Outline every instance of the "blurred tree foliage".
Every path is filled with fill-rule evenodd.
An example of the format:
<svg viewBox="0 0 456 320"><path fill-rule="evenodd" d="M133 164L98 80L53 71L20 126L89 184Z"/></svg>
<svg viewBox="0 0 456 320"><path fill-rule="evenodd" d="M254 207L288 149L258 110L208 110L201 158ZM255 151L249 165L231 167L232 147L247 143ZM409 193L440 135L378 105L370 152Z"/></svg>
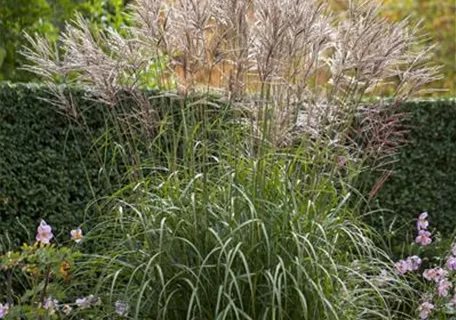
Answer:
<svg viewBox="0 0 456 320"><path fill-rule="evenodd" d="M124 22L123 10L125 5L123 0L0 0L0 80L7 80L24 82L33 80L35 76L20 69L25 60L19 52L24 45L28 45L23 34L26 32L30 34L38 33L44 35L51 40L56 40L60 30L64 29L65 21L72 19L77 11L92 22L95 27L111 26L118 29Z"/></svg>
<svg viewBox="0 0 456 320"><path fill-rule="evenodd" d="M443 67L442 71L443 79L436 83L432 87L448 90L445 92L437 92L438 95L456 96L456 1L452 0L385 0L385 15L393 21L410 16L411 21L416 22L422 20L422 25L423 33L429 37L428 44L436 44L435 55L435 62Z"/></svg>
<svg viewBox="0 0 456 320"><path fill-rule="evenodd" d="M19 69L24 61L18 51L26 43L22 32L45 34L49 39L56 39L59 31L64 27L64 21L70 19L74 16L75 11L79 11L93 22L96 27L111 26L118 29L125 21L125 17L122 12L127 2L132 0L0 0L0 80L25 81L33 80L33 76ZM423 20L423 34L430 36L426 44L438 44L435 53L435 62L443 67L443 79L431 86L447 91L434 93L438 95L456 96L456 2L452 0L385 0L384 13L387 18L394 20L410 17L412 22ZM334 5L341 8L347 5L348 0L331 0Z"/></svg>

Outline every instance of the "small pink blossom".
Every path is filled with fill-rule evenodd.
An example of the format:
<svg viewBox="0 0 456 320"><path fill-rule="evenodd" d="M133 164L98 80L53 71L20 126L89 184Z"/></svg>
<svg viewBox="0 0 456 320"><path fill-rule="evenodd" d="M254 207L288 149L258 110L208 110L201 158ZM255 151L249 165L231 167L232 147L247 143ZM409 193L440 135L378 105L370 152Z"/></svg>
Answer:
<svg viewBox="0 0 456 320"><path fill-rule="evenodd" d="M438 282L439 282L446 278L446 277L448 273L447 271L441 268L437 268L435 269L436 271L436 276L435 281Z"/></svg>
<svg viewBox="0 0 456 320"><path fill-rule="evenodd" d="M409 270L409 264L404 260L400 260L394 264L395 267L398 273L404 275L402 274L406 274Z"/></svg>
<svg viewBox="0 0 456 320"><path fill-rule="evenodd" d="M452 256L450 256L447 261L446 265L448 270L452 271L456 270L456 257Z"/></svg>
<svg viewBox="0 0 456 320"><path fill-rule="evenodd" d="M418 236L417 235L415 242L423 246L430 245L428 244L432 243L431 234L429 231L424 230L420 230Z"/></svg>
<svg viewBox="0 0 456 320"><path fill-rule="evenodd" d="M428 269L424 270L423 275L424 278L429 281L434 281L438 283L439 282L444 279L447 275L447 271L441 268L435 268L433 269Z"/></svg>
<svg viewBox="0 0 456 320"><path fill-rule="evenodd" d="M422 261L418 256L414 255L415 256L408 257L406 261L408 266L408 270L411 271L413 271L418 270L421 265Z"/></svg>
<svg viewBox="0 0 456 320"><path fill-rule="evenodd" d="M438 293L439 296L444 297L448 296L449 291L452 286L452 283L447 280L448 279L444 279L439 282Z"/></svg>
<svg viewBox="0 0 456 320"><path fill-rule="evenodd" d="M37 229L36 239L38 242L42 242L44 244L49 244L51 239L54 237L51 226L47 224L44 220L41 220L40 224Z"/></svg>
<svg viewBox="0 0 456 320"><path fill-rule="evenodd" d="M419 230L423 230L428 228L429 224L428 220L427 222L428 214L427 212L423 212L423 214L422 212L418 218L417 223L417 229Z"/></svg>
<svg viewBox="0 0 456 320"><path fill-rule="evenodd" d="M80 228L76 228L78 229L71 230L70 235L71 233L71 239L75 241L77 243L79 243L83 238L82 230Z"/></svg>
<svg viewBox="0 0 456 320"><path fill-rule="evenodd" d="M10 306L8 303L4 304L0 303L0 318L3 319L7 314L9 310Z"/></svg>
<svg viewBox="0 0 456 320"><path fill-rule="evenodd" d="M425 302L421 304L418 309L420 318L421 320L427 319L432 312L434 308L434 306L432 303L428 302Z"/></svg>
<svg viewBox="0 0 456 320"><path fill-rule="evenodd" d="M426 269L425 271L424 269L423 276L424 278L429 281L435 281L436 277L436 270L434 269Z"/></svg>

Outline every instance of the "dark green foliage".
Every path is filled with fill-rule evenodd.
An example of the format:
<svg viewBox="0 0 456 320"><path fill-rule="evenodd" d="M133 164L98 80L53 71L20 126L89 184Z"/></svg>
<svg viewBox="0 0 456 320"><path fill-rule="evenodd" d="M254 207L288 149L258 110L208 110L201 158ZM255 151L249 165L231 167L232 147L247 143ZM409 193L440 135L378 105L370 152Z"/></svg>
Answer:
<svg viewBox="0 0 456 320"><path fill-rule="evenodd" d="M446 236L450 235L455 231L456 225L456 100L438 100L436 101L416 101L405 104L400 111L408 112L410 116L405 124L409 130L407 136L408 144L403 147L393 168L394 172L381 189L376 198L376 206L394 211L384 213L385 225L390 224L396 214L400 222L409 222L411 227L414 226L415 220L420 213L426 210L429 214L431 226ZM373 219L374 223L377 227L381 222L377 213Z"/></svg>
<svg viewBox="0 0 456 320"><path fill-rule="evenodd" d="M45 100L52 98L45 87L39 86L2 84L0 88L0 228L7 231L15 243L34 237L33 231L42 217L59 232L68 232L82 223L95 224L99 212L98 204L103 205L103 200L91 205L92 201L109 196L131 182L132 178L140 178L151 173L147 166L147 159L161 159L166 154L173 154L173 163L163 162L163 166L174 170L185 160L186 154L193 152L193 147L196 142L221 140L220 132L203 132L197 123L215 117L219 123L225 121L226 108L216 107L224 104L203 103L203 97L187 98L151 98L157 95L150 90L151 106L156 112L161 123L160 127L146 132L142 122L133 117L131 99L124 95L120 106L115 109L92 103L82 90L73 89L69 91L81 113L76 121ZM189 130L193 132L188 146L181 140L184 132ZM134 170L133 174L126 175L127 170ZM127 124L118 119L130 119ZM212 102L216 97L208 97ZM156 148L148 148L153 143ZM143 164L140 169L136 164Z"/></svg>
<svg viewBox="0 0 456 320"><path fill-rule="evenodd" d="M111 186L99 172L104 163L91 148L93 144L92 137L100 136L104 131L105 122L99 108L87 108L89 122L83 125L76 122L58 111L56 107L40 99L48 96L45 89L33 86L18 86L0 85L0 226L2 235L6 229L14 242L26 240L34 235L25 233L32 232L41 218L45 219L60 232L66 232L84 222L84 212L89 202L98 196L106 194ZM93 215L96 207L92 205L87 214ZM78 92L73 94L78 100ZM115 181L110 178L110 184Z"/></svg>
<svg viewBox="0 0 456 320"><path fill-rule="evenodd" d="M84 117L76 121L59 112L57 108L42 99L47 96L46 89L38 86L0 85L0 227L2 231L7 230L15 241L24 240L34 236L33 231L40 218L44 218L58 230L69 230L97 214L98 210L96 205L87 206L95 199L109 195L122 186L122 178L127 166L132 167L115 149L112 136L108 137L108 128L113 129L113 124L109 121L112 113L85 100L81 103ZM446 235L454 231L456 219L456 108L454 100L409 102L399 112L407 111L411 115L406 124L409 128L408 145L403 148L394 167L394 172L375 198L375 206L392 210L383 212L386 227L397 214L401 222L409 222L412 228L416 216L423 211L429 211L431 224ZM160 105L159 118L166 119L156 133L152 132L151 143L160 144L163 153L175 152L176 165L185 158L186 146L182 143L177 150L171 150L173 136L181 136L186 129L182 118L184 109L182 100L169 101L155 100L154 105ZM213 132L205 137L199 132L194 138L195 142L206 139L210 142L221 137L219 132ZM203 112L199 103L192 117L186 112L186 121L193 117L197 123ZM147 163L144 159L150 156L146 151L147 146L136 146L142 159L138 163ZM372 215L374 225L381 229L379 213ZM81 102L83 93L72 89L72 95ZM206 114L212 115L215 109L207 104ZM146 170L137 170L140 175L148 174ZM172 169L173 163L163 163ZM225 114L225 108L216 110ZM227 122L226 118L220 117L220 121ZM153 157L162 157L159 153Z"/></svg>

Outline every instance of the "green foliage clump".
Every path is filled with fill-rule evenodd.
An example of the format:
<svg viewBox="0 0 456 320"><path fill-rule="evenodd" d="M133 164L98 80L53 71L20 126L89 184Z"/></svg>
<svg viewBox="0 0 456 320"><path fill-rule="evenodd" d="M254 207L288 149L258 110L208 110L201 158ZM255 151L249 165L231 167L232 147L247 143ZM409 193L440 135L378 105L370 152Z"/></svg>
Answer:
<svg viewBox="0 0 456 320"><path fill-rule="evenodd" d="M425 211L429 212L433 224L445 235L450 235L456 230L456 199L455 195L456 189L456 100L439 100L429 101L412 101L404 105L399 112L406 112L410 114L404 124L408 130L406 137L408 143L400 151L391 176L379 191L376 200L378 207L393 210L384 214L386 226L391 223L395 214L403 221L411 222L419 213ZM378 227L380 220L376 216L375 223Z"/></svg>

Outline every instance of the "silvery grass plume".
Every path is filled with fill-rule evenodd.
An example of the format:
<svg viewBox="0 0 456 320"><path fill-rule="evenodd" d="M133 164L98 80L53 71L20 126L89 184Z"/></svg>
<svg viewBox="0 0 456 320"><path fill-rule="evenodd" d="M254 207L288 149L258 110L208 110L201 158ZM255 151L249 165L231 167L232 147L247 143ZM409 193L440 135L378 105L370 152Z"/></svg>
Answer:
<svg viewBox="0 0 456 320"><path fill-rule="evenodd" d="M140 115L148 113L147 125L157 126L157 118L152 105L142 89L156 88L187 93L198 91L222 93L243 115L245 122L250 124L254 137L266 140L277 146L293 144L304 136L318 137L344 146L353 142L348 133L358 116L369 117L380 114L372 110L388 108L377 103L361 107L363 98L388 92L392 99L388 106L397 106L430 82L438 79L438 68L429 65L432 48L418 49L422 39L419 35L419 26L410 26L408 20L393 23L379 16L380 5L374 0L348 1L344 12L334 12L326 2L314 0L136 0L131 7L131 25L120 32L109 29L94 33L86 20L79 16L68 25L59 38L60 48L56 49L49 41L39 36L28 36L31 46L24 51L31 64L26 68L42 77L54 91L59 105L76 116L78 110L57 84L61 83L83 85L93 92L99 101L110 106L119 104L119 91L128 92L134 97ZM394 149L388 141L378 141L393 138L398 131L397 122L390 122L391 134L379 134L369 125L362 127L369 139L350 148L358 149L366 144L377 153L390 154ZM383 118L376 116L374 120L383 124Z"/></svg>

